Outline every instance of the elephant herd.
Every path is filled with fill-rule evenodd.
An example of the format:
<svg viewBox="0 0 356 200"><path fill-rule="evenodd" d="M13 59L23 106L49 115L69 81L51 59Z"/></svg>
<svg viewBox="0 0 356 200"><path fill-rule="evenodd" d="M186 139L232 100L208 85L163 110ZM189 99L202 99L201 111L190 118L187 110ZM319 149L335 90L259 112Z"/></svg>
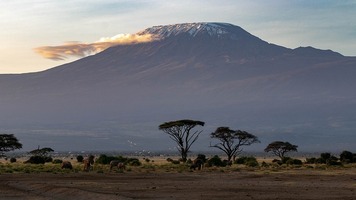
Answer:
<svg viewBox="0 0 356 200"><path fill-rule="evenodd" d="M95 162L94 159L95 157L92 155L89 156L89 157L83 160L83 171L84 171L88 172L93 170L94 162ZM116 167L120 170L124 170L126 168L124 163L119 161L120 160L112 160L110 163L110 171L111 171L113 167ZM71 162L67 161L63 161L61 167L63 169L73 169Z"/></svg>

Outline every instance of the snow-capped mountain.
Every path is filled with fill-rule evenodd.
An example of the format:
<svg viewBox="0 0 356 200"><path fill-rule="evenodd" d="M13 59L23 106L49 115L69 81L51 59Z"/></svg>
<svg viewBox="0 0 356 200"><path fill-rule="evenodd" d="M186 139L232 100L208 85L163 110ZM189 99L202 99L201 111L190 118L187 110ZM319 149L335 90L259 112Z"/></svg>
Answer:
<svg viewBox="0 0 356 200"><path fill-rule="evenodd" d="M176 36L182 34L188 34L193 37L194 37L200 34L200 35L204 35L206 34L213 37L222 37L231 33L231 31L230 33L231 28L237 28L234 25L226 23L183 23L185 24L164 25L158 26L154 26L150 28L148 28L143 31L138 33L139 34L152 34L158 36L158 38L163 39L172 36ZM241 29L241 31L245 32L246 33L245 31ZM234 39L233 36L232 39Z"/></svg>
<svg viewBox="0 0 356 200"><path fill-rule="evenodd" d="M310 47L291 49L266 42L235 25L223 23L187 23L147 28L137 34L152 34L157 39L150 42L115 46L95 55L41 72L15 75L0 75L0 128L18 134L21 141L30 149L39 145L52 147L57 150L65 149L82 150L126 150L131 147L124 141L133 141L138 144L137 148L164 150L170 148L169 138L161 134L156 126L165 121L189 118L205 121L206 127L196 148L206 150L209 143L209 132L214 130L217 126L228 126L234 129L241 129L256 134L262 142L259 150L273 140L287 140L306 150L333 143L336 149L353 147L349 141L356 141L356 137L352 135L356 130L356 101L355 86L356 58L343 56L330 50L321 50Z"/></svg>

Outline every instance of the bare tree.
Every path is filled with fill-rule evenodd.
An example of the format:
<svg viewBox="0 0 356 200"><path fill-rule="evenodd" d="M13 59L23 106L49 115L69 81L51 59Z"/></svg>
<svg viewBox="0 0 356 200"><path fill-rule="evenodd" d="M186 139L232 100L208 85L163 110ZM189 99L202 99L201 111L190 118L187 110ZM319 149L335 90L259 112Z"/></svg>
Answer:
<svg viewBox="0 0 356 200"><path fill-rule="evenodd" d="M177 148L181 155L182 160L185 162L187 159L187 157L189 150L194 142L198 139L198 137L202 131L197 131L191 132L192 129L197 126L204 126L205 122L199 121L185 119L185 120L172 121L163 123L159 126L159 130L161 130L170 136L170 138L176 142L178 146Z"/></svg>
<svg viewBox="0 0 356 200"><path fill-rule="evenodd" d="M282 161L286 153L292 151L297 151L297 145L293 145L290 143L288 142L276 141L271 143L265 148L264 152L270 152L270 151L275 155L279 157Z"/></svg>
<svg viewBox="0 0 356 200"><path fill-rule="evenodd" d="M242 146L246 146L251 145L251 144L260 142L256 136L245 131L237 130L232 130L228 127L218 127L215 132L211 133L211 138L215 138L219 140L220 140L220 142L214 145L210 145L210 147L214 147L219 149L223 151L227 156L228 157L228 161L230 162L232 158L236 156L241 152L243 151Z"/></svg>

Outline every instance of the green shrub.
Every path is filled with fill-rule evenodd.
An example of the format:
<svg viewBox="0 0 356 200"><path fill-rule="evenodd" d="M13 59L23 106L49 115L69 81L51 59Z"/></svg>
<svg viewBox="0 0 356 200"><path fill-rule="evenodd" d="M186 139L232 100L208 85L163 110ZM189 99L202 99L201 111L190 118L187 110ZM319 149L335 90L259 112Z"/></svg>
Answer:
<svg viewBox="0 0 356 200"><path fill-rule="evenodd" d="M331 158L331 154L329 153L321 153L320 158L326 161L327 160L330 158Z"/></svg>
<svg viewBox="0 0 356 200"><path fill-rule="evenodd" d="M198 154L196 159L200 159L201 160L205 163L207 160L206 155L202 154Z"/></svg>
<svg viewBox="0 0 356 200"><path fill-rule="evenodd" d="M96 163L101 164L109 164L111 160L110 161L109 157L104 154L101 154L97 160L96 159Z"/></svg>
<svg viewBox="0 0 356 200"><path fill-rule="evenodd" d="M128 165L133 166L140 166L142 163L136 158L128 158L126 162Z"/></svg>
<svg viewBox="0 0 356 200"><path fill-rule="evenodd" d="M97 160L96 159L96 163L100 164L104 164L104 165L108 164L113 160L119 160L119 162L127 163L126 162L127 160L128 159L121 156L117 157L111 156L106 156L105 154L101 154Z"/></svg>
<svg viewBox="0 0 356 200"><path fill-rule="evenodd" d="M246 157L239 157L239 158L235 160L234 164L244 164L246 159L248 158Z"/></svg>
<svg viewBox="0 0 356 200"><path fill-rule="evenodd" d="M45 162L50 163L48 162L53 162L53 158L51 157L44 157Z"/></svg>
<svg viewBox="0 0 356 200"><path fill-rule="evenodd" d="M292 162L293 164L293 159L290 157L283 157L281 161L283 164L287 164L287 162Z"/></svg>
<svg viewBox="0 0 356 200"><path fill-rule="evenodd" d="M36 164L44 164L46 160L45 161L45 157L41 156L31 156L29 160L25 161L25 163Z"/></svg>
<svg viewBox="0 0 356 200"><path fill-rule="evenodd" d="M214 156L207 161L209 167L210 166L225 167L226 165L221 159L219 156L216 155Z"/></svg>
<svg viewBox="0 0 356 200"><path fill-rule="evenodd" d="M10 158L10 163L15 163L17 161L16 158L12 158L14 157Z"/></svg>
<svg viewBox="0 0 356 200"><path fill-rule="evenodd" d="M326 163L327 165L334 166L341 166L342 164L343 163L336 161L338 160L328 159Z"/></svg>
<svg viewBox="0 0 356 200"><path fill-rule="evenodd" d="M261 164L261 168L262 167L266 168L269 167L269 163L268 165L264 160Z"/></svg>
<svg viewBox="0 0 356 200"><path fill-rule="evenodd" d="M172 162L174 160L170 158L167 158L166 161L168 162Z"/></svg>
<svg viewBox="0 0 356 200"><path fill-rule="evenodd" d="M255 167L259 165L256 158L252 156L248 157L244 156L246 157L241 157L236 160L235 163L236 164L243 164L250 167Z"/></svg>
<svg viewBox="0 0 356 200"><path fill-rule="evenodd" d="M259 165L256 159L248 159L250 160L246 160L246 162L244 164L249 167L255 167L259 166Z"/></svg>
<svg viewBox="0 0 356 200"><path fill-rule="evenodd" d="M351 152L347 151L343 151L340 155L340 161L344 163L353 163L354 161L354 154Z"/></svg>
<svg viewBox="0 0 356 200"><path fill-rule="evenodd" d="M178 160L172 160L171 163L174 164L180 164L180 161Z"/></svg>
<svg viewBox="0 0 356 200"><path fill-rule="evenodd" d="M52 163L55 164L59 164L63 163L63 161L59 159L54 159Z"/></svg>
<svg viewBox="0 0 356 200"><path fill-rule="evenodd" d="M317 158L313 157L311 158L306 158L306 163L309 164L316 164L317 160Z"/></svg>
<svg viewBox="0 0 356 200"><path fill-rule="evenodd" d="M78 155L76 158L78 163L79 161L80 163L83 162L84 158L82 155Z"/></svg>
<svg viewBox="0 0 356 200"><path fill-rule="evenodd" d="M272 162L273 163L275 163L279 165L282 165L284 163L282 161L277 159L273 159Z"/></svg>
<svg viewBox="0 0 356 200"><path fill-rule="evenodd" d="M302 165L303 164L301 160L297 159L295 159L289 158L286 162L285 164L290 165Z"/></svg>

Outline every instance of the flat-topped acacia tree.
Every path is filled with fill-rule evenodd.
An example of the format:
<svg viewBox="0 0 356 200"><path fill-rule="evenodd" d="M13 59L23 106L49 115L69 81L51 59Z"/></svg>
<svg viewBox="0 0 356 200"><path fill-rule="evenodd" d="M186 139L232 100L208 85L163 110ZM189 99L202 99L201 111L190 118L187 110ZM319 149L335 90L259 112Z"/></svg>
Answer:
<svg viewBox="0 0 356 200"><path fill-rule="evenodd" d="M275 155L278 156L282 161L285 156L286 153L293 151L297 151L298 146L296 145L294 145L288 142L276 141L274 141L267 146L264 151L267 152L271 152Z"/></svg>
<svg viewBox="0 0 356 200"><path fill-rule="evenodd" d="M258 143L260 142L256 136L245 131L237 130L232 130L228 127L219 127L214 131L216 132L211 133L211 138L214 138L220 140L220 142L214 145L210 145L210 147L213 147L217 148L221 150L226 154L228 158L228 162L229 162L242 151L242 146L246 146L250 145L254 143Z"/></svg>
<svg viewBox="0 0 356 200"><path fill-rule="evenodd" d="M22 147L22 145L18 140L13 134L0 134L0 158L3 157L5 157L4 152L12 151L16 149L21 149Z"/></svg>
<svg viewBox="0 0 356 200"><path fill-rule="evenodd" d="M161 130L170 136L170 138L176 142L178 146L177 148L181 155L181 157L184 162L187 160L187 156L190 148L194 142L198 139L198 137L202 131L195 131L191 132L194 127L199 126L204 126L205 123L201 121L189 120L190 119L185 119L183 120L173 121L162 123L164 124L159 125L159 130Z"/></svg>

